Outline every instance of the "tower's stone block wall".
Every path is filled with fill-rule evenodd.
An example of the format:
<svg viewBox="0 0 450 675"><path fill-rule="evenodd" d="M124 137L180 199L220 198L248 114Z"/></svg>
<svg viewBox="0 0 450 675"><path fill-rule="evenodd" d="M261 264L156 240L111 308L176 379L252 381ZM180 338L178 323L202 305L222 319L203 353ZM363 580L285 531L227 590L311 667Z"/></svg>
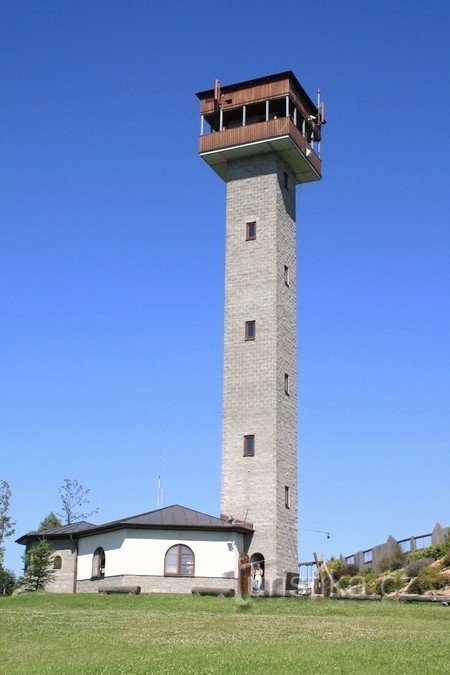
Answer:
<svg viewBox="0 0 450 675"><path fill-rule="evenodd" d="M297 461L296 412L297 390L296 355L296 276L295 187L293 176L276 154L271 153L230 162L228 166L227 206L225 330L223 423L222 512L254 524L255 530L248 554L259 552L265 557L267 585L291 571L297 571ZM244 435L255 434L255 457L243 457ZM245 321L256 321L256 340L245 342ZM246 223L256 221L256 240L246 241ZM289 487L290 509L285 507L285 487ZM285 394L285 374L289 375L289 394ZM289 271L289 286L285 282L285 265ZM286 171L288 187L284 187Z"/></svg>

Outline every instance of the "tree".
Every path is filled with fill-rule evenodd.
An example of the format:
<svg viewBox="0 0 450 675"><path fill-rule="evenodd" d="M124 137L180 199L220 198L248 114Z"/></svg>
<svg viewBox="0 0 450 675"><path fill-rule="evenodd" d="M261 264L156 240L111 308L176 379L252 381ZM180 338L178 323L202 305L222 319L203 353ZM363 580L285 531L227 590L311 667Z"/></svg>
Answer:
<svg viewBox="0 0 450 675"><path fill-rule="evenodd" d="M40 590L44 590L46 585L52 580L53 571L52 566L54 556L54 552L50 543L44 538L40 538L37 543L30 548L23 557L25 569L21 584L25 589L35 591Z"/></svg>
<svg viewBox="0 0 450 675"><path fill-rule="evenodd" d="M6 569L0 568L0 595L11 595L15 587L16 583L16 578L13 572Z"/></svg>
<svg viewBox="0 0 450 675"><path fill-rule="evenodd" d="M38 531L48 530L62 525L62 521L58 518L54 512L52 511L43 519L39 526Z"/></svg>
<svg viewBox="0 0 450 675"><path fill-rule="evenodd" d="M65 478L63 484L59 489L62 505L62 513L57 514L68 524L82 520L89 517L98 511L98 508L86 513L79 510L86 504L90 504L87 496L91 490L85 488L75 479L69 479Z"/></svg>
<svg viewBox="0 0 450 675"><path fill-rule="evenodd" d="M6 480L0 480L0 570L3 566L4 552L4 547L3 543L5 538L13 534L14 534L14 527L15 523L11 518L9 513L11 497L12 493L9 484Z"/></svg>

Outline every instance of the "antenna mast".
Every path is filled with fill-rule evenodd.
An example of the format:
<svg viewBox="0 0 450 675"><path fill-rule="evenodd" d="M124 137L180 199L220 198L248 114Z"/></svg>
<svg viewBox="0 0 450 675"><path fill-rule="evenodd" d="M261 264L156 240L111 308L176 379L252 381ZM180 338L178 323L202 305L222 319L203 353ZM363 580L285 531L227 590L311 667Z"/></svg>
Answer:
<svg viewBox="0 0 450 675"><path fill-rule="evenodd" d="M163 491L161 479L162 469L162 441L163 433L161 430L160 438L160 442L159 465L159 472L157 484L157 509L161 509L163 506Z"/></svg>

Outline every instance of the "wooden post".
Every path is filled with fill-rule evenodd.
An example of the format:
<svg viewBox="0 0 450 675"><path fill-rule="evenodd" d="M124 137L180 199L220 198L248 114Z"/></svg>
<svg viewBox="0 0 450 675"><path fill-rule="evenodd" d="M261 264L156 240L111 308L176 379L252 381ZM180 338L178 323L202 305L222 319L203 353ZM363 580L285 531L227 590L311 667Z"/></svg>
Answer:
<svg viewBox="0 0 450 675"><path fill-rule="evenodd" d="M239 560L239 576L238 580L239 592L243 595L248 595L250 591L250 582L251 576L250 571L250 559L247 553L241 553Z"/></svg>

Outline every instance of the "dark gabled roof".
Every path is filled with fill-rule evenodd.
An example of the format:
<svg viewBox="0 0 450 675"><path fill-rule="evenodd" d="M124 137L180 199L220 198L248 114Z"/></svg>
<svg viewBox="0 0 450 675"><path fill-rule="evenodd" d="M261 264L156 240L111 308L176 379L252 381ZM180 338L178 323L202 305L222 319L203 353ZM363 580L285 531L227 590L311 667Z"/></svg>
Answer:
<svg viewBox="0 0 450 675"><path fill-rule="evenodd" d="M223 519L213 516L179 505L173 505L163 508L148 512L127 518L114 521L97 526L93 532L97 532L127 527L128 528L173 529L229 530L234 531L247 532L252 530L251 526L244 526L241 524L234 524Z"/></svg>
<svg viewBox="0 0 450 675"><path fill-rule="evenodd" d="M98 527L94 524L83 520L78 522L64 525L49 529L37 531L31 531L19 538L16 542L17 543L25 544L32 540L44 537L48 539L59 538L70 538L70 535L75 535L93 528Z"/></svg>
<svg viewBox="0 0 450 675"><path fill-rule="evenodd" d="M78 521L80 522L59 526L46 530L41 530L36 533L43 536L49 533L56 534L65 534L74 533L88 529L96 526L95 524L84 521Z"/></svg>
<svg viewBox="0 0 450 675"><path fill-rule="evenodd" d="M39 532L30 532L16 540L19 544L26 544L41 537L49 539L58 539L74 537L78 539L80 536L125 528L164 529L177 529L222 530L245 533L252 531L252 526L230 522L224 519L213 516L179 505L173 505L164 508L136 515L128 518L112 521L99 525L83 522L62 526Z"/></svg>
<svg viewBox="0 0 450 675"><path fill-rule="evenodd" d="M120 522L126 525L150 525L171 526L169 527L180 526L195 527L200 526L226 528L229 524L225 521L217 517L213 516L185 507L178 505L174 505L145 513L121 520Z"/></svg>

